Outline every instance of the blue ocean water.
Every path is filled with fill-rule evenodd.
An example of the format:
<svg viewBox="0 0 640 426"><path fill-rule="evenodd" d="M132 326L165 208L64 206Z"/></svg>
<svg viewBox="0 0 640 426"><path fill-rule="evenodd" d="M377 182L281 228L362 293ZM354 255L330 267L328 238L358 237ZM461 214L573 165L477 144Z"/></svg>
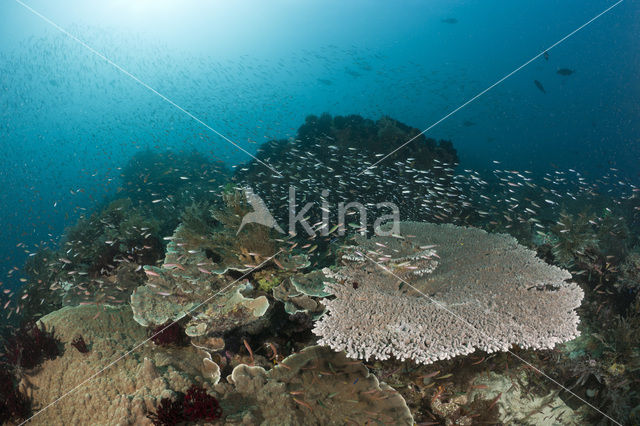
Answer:
<svg viewBox="0 0 640 426"><path fill-rule="evenodd" d="M359 114L373 119L386 114L423 130L612 5L607 1L526 2L408 1L390 3L373 1L335 2L239 2L234 4L189 2L59 2L31 1L33 9L250 152L270 138L291 136L308 113ZM19 242L30 246L59 233L76 218L79 211L117 187L118 170L135 151L145 148L197 149L232 164L244 163L249 157L85 47L17 2L2 4L0 32L3 165L0 170L3 226L2 275L25 260ZM614 167L636 182L639 177L638 110L640 54L636 42L640 29L639 9L634 2L624 2L549 51L548 61L540 57L429 131L428 136L453 140L463 167L487 168L492 160L502 161L503 167L541 171L572 167L595 177ZM555 72L562 67L576 72L564 77ZM535 87L534 79L543 83L546 95Z"/></svg>
<svg viewBox="0 0 640 426"><path fill-rule="evenodd" d="M460 161L446 178L463 171L478 181L500 169L496 183L520 191L535 176L531 198L506 201L489 214L481 211L479 222L491 230L519 232L504 212L517 214L540 258L556 264L552 236L573 230L553 230L579 216L594 233L616 215L623 225L611 225L614 243L599 234L601 251L588 267L563 264L590 290L589 315L596 319L603 305L596 290L612 295L602 313L627 315L638 291L632 282L638 246L637 200L640 184L640 5L632 0L608 1L399 0L307 1L196 1L145 0L89 1L7 0L0 5L0 217L0 287L5 314L20 304L20 288L28 281L23 269L26 261L44 248L59 249L64 233L81 218L99 210L122 192L125 169L135 155L147 152L199 153L233 171L246 167L261 146L272 140L294 138L307 116L358 114L374 121L385 115L424 132L426 137L451 141ZM609 194L611 204L593 202L594 217L585 217L576 207L573 218L560 205L567 171L578 180L576 186ZM622 361L601 368L619 379ZM513 205L532 201L537 210L521 213ZM609 405L607 413L631 413L631 409ZM552 192L539 193L545 175ZM59 251L53 262L72 263ZM569 350L569 355L587 357L583 349ZM310 242L300 246L311 252L318 248ZM297 155L293 159L303 164L309 158ZM410 156L401 150L393 161ZM589 250L573 247L581 256ZM608 205L620 207L614 214Z"/></svg>

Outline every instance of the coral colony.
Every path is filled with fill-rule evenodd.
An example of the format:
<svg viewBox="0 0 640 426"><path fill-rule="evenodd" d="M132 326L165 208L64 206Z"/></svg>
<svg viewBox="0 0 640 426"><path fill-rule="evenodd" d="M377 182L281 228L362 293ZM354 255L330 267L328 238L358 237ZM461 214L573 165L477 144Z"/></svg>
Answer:
<svg viewBox="0 0 640 426"><path fill-rule="evenodd" d="M15 422L60 396L55 387L73 389L83 377L135 348L135 352L96 377L90 394L81 391L38 414L41 424L137 424L174 425L191 422L262 424L589 424L603 420L601 414L577 403L584 400L624 423L637 424L638 395L631 390L640 378L640 298L640 191L612 173L592 184L576 172L549 173L539 178L529 172L497 169L484 173L457 169L458 156L451 142L419 137L402 152L377 165L378 153L391 151L420 132L386 116L378 120L326 114L308 117L294 138L269 141L258 150L257 157L283 173L276 175L254 160L230 173L223 164L196 153L140 152L122 169L121 190L98 210L85 214L68 230L58 248L41 248L24 266L28 277L19 303L22 319L39 318L5 335L0 373L0 421ZM245 219L258 205L269 210L283 229L289 222L290 206L299 220L283 234L263 213L258 224ZM402 221L373 226L384 201L400 205ZM570 398L532 368L544 371L581 398Z"/></svg>

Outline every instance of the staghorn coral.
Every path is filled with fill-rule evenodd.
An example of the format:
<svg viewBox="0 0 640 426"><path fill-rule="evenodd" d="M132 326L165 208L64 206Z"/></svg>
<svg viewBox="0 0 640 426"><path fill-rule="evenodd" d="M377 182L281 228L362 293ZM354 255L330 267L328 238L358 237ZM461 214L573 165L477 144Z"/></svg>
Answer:
<svg viewBox="0 0 640 426"><path fill-rule="evenodd" d="M437 266L432 272L421 275L411 273L425 268L417 264L414 270L411 262L390 265L395 275L390 274L371 261L363 262L360 256L343 258L344 266L335 272L324 270L337 283L327 283L327 288L337 297L323 300L328 312L312 329L320 338L319 342L336 350L345 350L349 357L387 359L393 356L401 360L410 359L423 364L470 353L477 349L492 352L508 350L512 344L535 349L552 348L555 344L577 337L579 319L574 310L580 305L584 293L577 285L564 282L572 276L566 271L546 264L535 257L535 253L519 245L512 237L501 234L489 234L479 229L411 222L401 223L401 233L417 252L423 247L435 248L439 257ZM359 236L355 241L364 245L360 252L380 264L395 255L391 247L395 237L374 237L369 243ZM433 263L432 255L412 261ZM404 273L404 282L396 277Z"/></svg>

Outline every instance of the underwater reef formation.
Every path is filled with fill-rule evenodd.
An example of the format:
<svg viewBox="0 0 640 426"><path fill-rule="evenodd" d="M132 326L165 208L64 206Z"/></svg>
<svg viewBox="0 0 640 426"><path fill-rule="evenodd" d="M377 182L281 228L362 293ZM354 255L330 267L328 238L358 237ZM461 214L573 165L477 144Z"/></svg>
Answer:
<svg viewBox="0 0 640 426"><path fill-rule="evenodd" d="M331 295L331 293L325 291L325 282L331 279L320 270L315 270L306 274L296 274L283 281L280 285L272 289L273 297L278 300L284 303L284 308L286 313L292 315L299 313L304 313L309 315L314 319L318 319L324 312L324 306L320 303L320 299Z"/></svg>
<svg viewBox="0 0 640 426"><path fill-rule="evenodd" d="M478 348L487 352L506 351L513 345L535 349L553 348L555 344L572 339L579 335L577 328L579 319L575 311L583 297L583 291L575 284L566 282L571 276L567 271L546 264L508 235L488 233L480 229L412 222L401 223L401 237L355 237L357 246L349 249L342 257L343 266L336 271L323 270L337 282L327 284L327 289L335 295L335 299L323 299L328 313L315 323L313 331L320 337L319 342L336 350L345 350L348 356L353 358L385 360L393 356L401 360L409 359L424 364L471 353ZM397 238L403 238L404 252L398 260ZM438 253L424 252L433 249Z"/></svg>
<svg viewBox="0 0 640 426"><path fill-rule="evenodd" d="M16 419L26 419L31 412L31 400L19 391L17 381L10 372L3 368L0 368L0 423L4 424Z"/></svg>
<svg viewBox="0 0 640 426"><path fill-rule="evenodd" d="M150 210L154 217L165 219L171 218L169 226L175 228L177 219L174 208L166 209L167 205L182 207L189 205L195 200L206 200L211 199L211 190L225 184L229 177L229 172L222 161L213 161L197 151L181 152L144 150L137 153L131 158L123 169L121 175L121 191L123 195L130 198L137 204L141 205Z"/></svg>
<svg viewBox="0 0 640 426"><path fill-rule="evenodd" d="M155 413L152 413L147 416L156 426L173 426L183 422L205 421L209 422L214 421L222 416L222 410L216 398L208 394L204 388L193 385L188 389L186 394L179 393L175 401L168 398L163 398Z"/></svg>
<svg viewBox="0 0 640 426"><path fill-rule="evenodd" d="M36 416L33 421L37 424L60 424L61 419L67 424L122 424L151 425L151 421L145 415L154 410L162 398L172 398L179 392L186 393L195 381L210 383L206 376L207 372L202 362L202 351L189 345L181 346L161 347L149 342L119 361L117 365L106 369L71 395L61 400ZM32 400L34 407L45 407L104 368L111 362L126 354L136 345L147 339L147 331L133 320L130 308L126 305L118 307L105 306L102 312L94 306L65 307L40 319L47 328L55 328L66 349L62 355L54 359L44 361L41 368L27 373L21 387ZM84 354L72 347L76 335L81 335L91 342L91 351Z"/></svg>
<svg viewBox="0 0 640 426"><path fill-rule="evenodd" d="M294 138L268 141L256 153L257 158L276 169L281 175L276 174L255 160L237 169L233 179L240 185L248 186L263 199L277 221L282 224L287 223L289 210L288 200L290 187L296 187L296 200L303 205L307 202L326 203L334 207L340 202L359 202L366 207L367 213L378 215L391 213L386 209L376 207L376 203L391 202L403 206L403 215L409 216L414 220L435 220L429 209L438 205L448 209L456 200L451 196L436 197L433 191L447 192L451 182L453 169L458 163L457 154L450 141L437 141L419 134L420 130L408 126L388 117L383 117L376 121L364 118L358 115L338 116L323 114L319 117L312 115L308 116ZM398 153L393 154L371 170L365 170L391 151L414 137L416 138ZM322 212L316 208L307 213L309 225L322 220ZM328 216L332 223L339 223L337 209L332 209Z"/></svg>
<svg viewBox="0 0 640 426"><path fill-rule="evenodd" d="M21 369L31 369L37 366L47 359L52 359L60 355L59 341L53 331L47 331L46 326L41 323L39 324L32 322L27 323L17 330L6 340L4 358L12 365Z"/></svg>
<svg viewBox="0 0 640 426"><path fill-rule="evenodd" d="M51 259L59 262L65 274L75 270L76 274L82 272L92 277L103 275L115 269L118 264L124 261L146 264L155 262L162 251L162 244L158 233L159 227L159 222L150 216L143 209L136 207L130 199L123 198L112 201L101 211L88 217L82 217L74 227L68 229L63 246L63 252L58 259Z"/></svg>
<svg viewBox="0 0 640 426"><path fill-rule="evenodd" d="M135 321L144 326L158 326L188 317L185 326L185 333L191 337L221 337L225 332L258 322L271 306L267 297L260 288L265 286L264 282L274 282L268 289L308 266L307 256L290 254L279 248L271 236L271 230L261 225L249 224L238 232L243 215L248 211L243 191L223 193L224 207L219 209L204 205L194 205L183 214L183 223L177 228L168 245L164 262L161 267L145 266L144 270L148 278L146 285L137 288L130 297ZM250 276L242 277L250 271Z"/></svg>
<svg viewBox="0 0 640 426"><path fill-rule="evenodd" d="M553 236L551 240L554 259L557 264L567 268L573 267L577 262L578 265L587 263L587 256L586 252L590 249L595 250L598 246L598 241L597 236L593 229L595 215L589 215L585 212L575 215L571 215L566 212L561 212L559 222L552 228L553 232Z"/></svg>
<svg viewBox="0 0 640 426"><path fill-rule="evenodd" d="M225 396L227 404L232 405L230 416L249 424L273 425L278 424L317 424L330 425L380 423L385 424L413 425L413 418L402 396L392 388L376 378L361 362L349 360L343 353L336 353L325 347L311 346L286 358L278 365L268 371L259 366L237 365L227 380L229 384L219 384L214 388Z"/></svg>
<svg viewBox="0 0 640 426"><path fill-rule="evenodd" d="M587 424L584 415L586 408L574 409L566 403L562 399L555 390L544 394L538 395L527 390L531 386L524 372L520 372L516 378L504 375L493 373L479 374L473 381L475 388L468 394L468 400L477 398L495 401L499 411L498 418L501 424L538 425L551 424L574 425Z"/></svg>

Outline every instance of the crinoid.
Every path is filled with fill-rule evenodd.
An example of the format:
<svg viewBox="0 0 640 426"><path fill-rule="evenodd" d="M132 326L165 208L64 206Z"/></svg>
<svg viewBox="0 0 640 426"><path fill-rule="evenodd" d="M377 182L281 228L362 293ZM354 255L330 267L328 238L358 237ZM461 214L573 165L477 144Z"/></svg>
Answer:
<svg viewBox="0 0 640 426"><path fill-rule="evenodd" d="M201 420L208 421L216 420L222 416L222 410L216 398L208 394L204 388L194 385L192 385L186 393L183 403L184 416L189 421Z"/></svg>
<svg viewBox="0 0 640 426"><path fill-rule="evenodd" d="M6 357L8 362L13 365L26 369L34 368L46 359L52 359L56 357L60 354L59 341L54 335L54 331L47 331L43 323L39 326L35 323L31 322L24 325L11 336L7 339L6 348Z"/></svg>

